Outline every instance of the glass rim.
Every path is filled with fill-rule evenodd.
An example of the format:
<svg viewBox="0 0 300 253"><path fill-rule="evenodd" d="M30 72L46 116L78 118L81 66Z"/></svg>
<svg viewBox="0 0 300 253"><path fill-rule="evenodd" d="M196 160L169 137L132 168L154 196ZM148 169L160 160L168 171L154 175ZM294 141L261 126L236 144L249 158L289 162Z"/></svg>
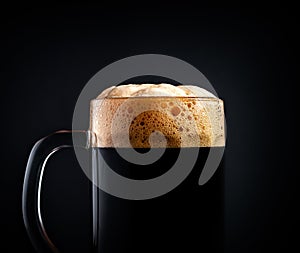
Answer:
<svg viewBox="0 0 300 253"><path fill-rule="evenodd" d="M217 97L208 97L190 96L145 96L127 97L120 97L114 96L116 97L112 97L96 98L91 100L91 102L94 102L106 100L118 100L129 99L161 99L194 99L206 101L221 101L223 100Z"/></svg>

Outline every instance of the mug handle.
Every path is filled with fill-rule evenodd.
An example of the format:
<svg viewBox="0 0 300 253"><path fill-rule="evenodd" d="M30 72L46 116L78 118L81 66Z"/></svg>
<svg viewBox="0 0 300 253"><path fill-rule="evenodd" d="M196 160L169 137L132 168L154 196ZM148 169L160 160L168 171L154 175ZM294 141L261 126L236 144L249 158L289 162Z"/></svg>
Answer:
<svg viewBox="0 0 300 253"><path fill-rule="evenodd" d="M26 170L23 188L22 205L23 217L26 229L30 239L37 252L50 253L60 253L48 236L42 221L40 203L41 186L45 167L48 159L57 151L63 148L77 147L88 148L89 144L89 131L77 131L61 130L63 131L58 131L38 141L34 146L31 151L27 165ZM75 143L73 145L72 136L74 136Z"/></svg>

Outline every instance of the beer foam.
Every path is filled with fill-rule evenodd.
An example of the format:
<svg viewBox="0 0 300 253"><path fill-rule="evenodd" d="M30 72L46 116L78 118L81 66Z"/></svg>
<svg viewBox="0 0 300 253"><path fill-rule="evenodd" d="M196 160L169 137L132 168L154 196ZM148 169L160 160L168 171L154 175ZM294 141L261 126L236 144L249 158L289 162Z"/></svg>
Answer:
<svg viewBox="0 0 300 253"><path fill-rule="evenodd" d="M189 85L182 85L176 86L169 84L164 83L160 84L130 84L110 87L103 91L97 98L98 99L104 98L127 97L136 97L145 96L149 97L156 96L167 96L165 97L172 96L170 97L178 96L178 97L182 96L187 97L185 96L200 97L215 97L213 94L204 89L197 86Z"/></svg>
<svg viewBox="0 0 300 253"><path fill-rule="evenodd" d="M96 99L91 101L91 107L90 130L95 133L96 137L95 143L91 144L95 147L130 147L139 148L162 147L204 147L225 146L224 125L223 101L217 98L210 92L197 86L187 85L176 86L162 83L164 84L133 84L113 86L103 91Z"/></svg>

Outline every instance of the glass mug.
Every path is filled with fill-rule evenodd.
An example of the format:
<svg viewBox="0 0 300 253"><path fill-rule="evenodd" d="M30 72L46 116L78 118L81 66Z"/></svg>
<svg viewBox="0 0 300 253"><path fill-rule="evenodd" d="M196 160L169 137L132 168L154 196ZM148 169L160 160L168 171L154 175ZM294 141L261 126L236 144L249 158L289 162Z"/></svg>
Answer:
<svg viewBox="0 0 300 253"><path fill-rule="evenodd" d="M59 149L75 145L87 149L90 154L90 169L92 173L92 231L92 253L145 252L171 252L175 251L190 252L197 250L205 252L222 252L224 236L223 207L224 197L224 159L217 165L217 169L205 184L199 185L210 152L223 153L225 144L223 101L217 98L207 97L153 97L135 97L101 98L92 100L90 104L90 127L88 131L60 131L47 136L36 143L31 152L26 171L23 194L23 215L27 231L32 242L38 252L59 252L48 236L43 225L40 208L40 192L43 174L48 158ZM181 170L186 172L177 182L170 182L174 186L160 194L158 190L160 186L155 179L163 180L165 175L169 173L175 165ZM128 187L130 194L126 196L122 187L109 191L110 184L117 184L109 179L108 173L103 171L108 168L122 178L130 179L135 183ZM151 151L160 155L156 160L147 163L130 161ZM153 182L152 188L147 188L149 192L138 190L135 185L146 183ZM79 141L73 145L72 134ZM191 164L193 168L186 169ZM184 159L180 161L182 154ZM173 181L177 179L174 175Z"/></svg>

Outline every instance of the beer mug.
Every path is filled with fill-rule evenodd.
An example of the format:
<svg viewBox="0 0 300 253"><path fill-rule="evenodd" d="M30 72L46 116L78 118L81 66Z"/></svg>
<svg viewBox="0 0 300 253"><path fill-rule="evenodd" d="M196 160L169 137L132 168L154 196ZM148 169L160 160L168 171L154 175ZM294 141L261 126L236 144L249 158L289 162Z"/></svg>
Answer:
<svg viewBox="0 0 300 253"><path fill-rule="evenodd" d="M222 252L224 237L223 207L224 197L224 163L221 159L225 145L224 114L223 101L204 89L194 86L174 86L167 84L143 84L139 85L123 85L106 89L100 95L90 102L90 128L86 131L58 131L42 139L35 144L31 152L27 166L23 192L23 214L27 232L37 252L60 252L48 236L42 221L40 205L40 193L43 174L48 159L59 149L75 146L85 148L90 154L90 162L92 197L92 242L91 249L93 253L162 252L191 252L195 250L206 252ZM74 144L72 136L77 140Z"/></svg>

